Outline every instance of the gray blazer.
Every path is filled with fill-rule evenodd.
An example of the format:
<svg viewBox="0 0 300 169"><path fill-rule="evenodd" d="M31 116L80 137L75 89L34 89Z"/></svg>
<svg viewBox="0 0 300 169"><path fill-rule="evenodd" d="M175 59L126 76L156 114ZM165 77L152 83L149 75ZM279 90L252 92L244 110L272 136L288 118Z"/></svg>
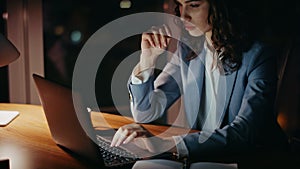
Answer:
<svg viewBox="0 0 300 169"><path fill-rule="evenodd" d="M258 42L253 44L249 51L243 53L242 62L238 70L226 75L221 75L219 82L217 109L217 129L213 131L202 131L182 136L189 153L190 158L195 161L199 161L220 155L251 152L252 150L274 148L279 149L282 145L286 145L285 139L276 121L276 117L274 111L274 104L276 93L277 80L276 57L272 54L272 50ZM131 96L131 106L134 119L138 122L143 123L147 123L159 118L172 103L182 96L188 124L193 128L201 129L197 125L198 116L204 82L204 64L199 64L199 58L202 62L205 58L198 57L190 61L186 61L185 57L189 51L188 47L180 43L176 52L171 60L165 67L157 78L152 77L144 83L138 85L128 84L128 88Z"/></svg>

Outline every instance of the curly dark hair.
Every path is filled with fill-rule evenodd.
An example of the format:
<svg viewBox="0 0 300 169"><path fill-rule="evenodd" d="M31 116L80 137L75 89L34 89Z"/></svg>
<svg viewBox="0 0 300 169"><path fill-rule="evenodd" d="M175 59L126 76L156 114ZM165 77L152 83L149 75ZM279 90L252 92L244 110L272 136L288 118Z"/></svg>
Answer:
<svg viewBox="0 0 300 169"><path fill-rule="evenodd" d="M248 14L249 10L246 6L244 1L236 0L206 0L209 2L210 6L208 18L208 23L212 25L212 35L211 39L214 47L219 54L222 50L222 55L219 56L221 59L222 64L225 70L231 72L237 70L241 63L242 57L242 53L248 50L253 41L254 35L249 31L256 30L249 27L253 25L251 24L252 16ZM175 14L180 17L179 5L177 1L175 0L175 2L177 5L175 9Z"/></svg>

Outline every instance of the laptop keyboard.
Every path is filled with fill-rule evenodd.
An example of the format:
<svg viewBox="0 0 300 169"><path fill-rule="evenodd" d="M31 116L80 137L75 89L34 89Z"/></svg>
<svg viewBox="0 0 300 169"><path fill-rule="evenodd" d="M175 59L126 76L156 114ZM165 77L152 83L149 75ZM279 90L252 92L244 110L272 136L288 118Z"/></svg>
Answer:
<svg viewBox="0 0 300 169"><path fill-rule="evenodd" d="M138 160L140 160L140 158L136 155L132 153L121 147L112 147L110 146L110 142L106 141L102 136L98 135L96 135L97 140L100 151L101 154L105 165L111 167L115 167L122 166L130 164L132 164Z"/></svg>

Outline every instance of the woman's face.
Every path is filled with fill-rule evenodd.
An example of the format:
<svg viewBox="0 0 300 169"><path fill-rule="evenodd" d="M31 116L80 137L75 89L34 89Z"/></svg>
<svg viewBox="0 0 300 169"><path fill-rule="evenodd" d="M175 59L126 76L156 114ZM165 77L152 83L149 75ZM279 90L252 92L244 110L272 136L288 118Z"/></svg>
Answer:
<svg viewBox="0 0 300 169"><path fill-rule="evenodd" d="M188 31L190 35L195 36L200 36L207 32L211 30L211 26L208 24L209 4L207 0L177 0L177 2L179 6L180 16L183 22L185 29Z"/></svg>

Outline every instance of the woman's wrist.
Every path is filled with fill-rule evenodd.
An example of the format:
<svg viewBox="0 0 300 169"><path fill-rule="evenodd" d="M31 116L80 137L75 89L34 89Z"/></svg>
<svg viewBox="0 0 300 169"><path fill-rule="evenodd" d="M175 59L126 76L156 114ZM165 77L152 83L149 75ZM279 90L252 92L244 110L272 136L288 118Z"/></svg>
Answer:
<svg viewBox="0 0 300 169"><path fill-rule="evenodd" d="M145 70L150 68L154 68L156 63L156 61L158 57L159 56L153 56L147 52L142 52L140 56L140 63L139 61L140 68L141 70Z"/></svg>
<svg viewBox="0 0 300 169"><path fill-rule="evenodd" d="M146 70L155 68L155 61L141 60L140 59L139 66L139 71L141 72Z"/></svg>

